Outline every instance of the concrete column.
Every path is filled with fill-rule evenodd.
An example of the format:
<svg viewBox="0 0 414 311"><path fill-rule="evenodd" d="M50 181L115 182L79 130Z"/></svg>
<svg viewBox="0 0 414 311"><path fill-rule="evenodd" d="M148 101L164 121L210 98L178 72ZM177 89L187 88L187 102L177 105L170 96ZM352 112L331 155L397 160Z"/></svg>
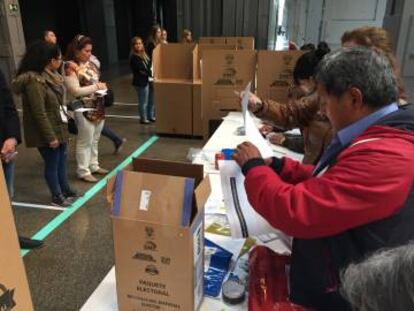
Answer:
<svg viewBox="0 0 414 311"><path fill-rule="evenodd" d="M8 81L15 75L18 65L25 52L25 43L22 23L21 21L20 8L18 0L0 0L0 67Z"/></svg>

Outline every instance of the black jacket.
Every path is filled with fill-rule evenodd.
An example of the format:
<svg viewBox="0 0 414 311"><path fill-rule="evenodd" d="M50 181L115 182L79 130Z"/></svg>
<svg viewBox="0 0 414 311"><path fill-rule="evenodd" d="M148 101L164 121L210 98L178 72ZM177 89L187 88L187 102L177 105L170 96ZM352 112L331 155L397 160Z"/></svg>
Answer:
<svg viewBox="0 0 414 311"><path fill-rule="evenodd" d="M133 78L132 85L140 87L146 87L149 82L149 77L152 77L151 65L151 61L146 62L140 57L138 55L132 54L130 58L130 67L133 74Z"/></svg>
<svg viewBox="0 0 414 311"><path fill-rule="evenodd" d="M15 138L19 144L21 142L21 138L20 125L18 114L16 108L14 104L12 95L5 78L1 70L0 73L0 149L6 139L11 138Z"/></svg>
<svg viewBox="0 0 414 311"><path fill-rule="evenodd" d="M294 239L292 253L292 260L290 272L291 298L296 303L307 306L319 311L347 311L352 309L347 302L341 297L338 286L340 286L340 273L351 263L361 261L367 256L380 249L395 247L408 243L414 239L414 186L404 205L396 215L348 230L337 235L318 239ZM414 131L414 105L401 106L398 111L386 116L375 124L409 131ZM335 165L336 155L329 161L329 165Z"/></svg>

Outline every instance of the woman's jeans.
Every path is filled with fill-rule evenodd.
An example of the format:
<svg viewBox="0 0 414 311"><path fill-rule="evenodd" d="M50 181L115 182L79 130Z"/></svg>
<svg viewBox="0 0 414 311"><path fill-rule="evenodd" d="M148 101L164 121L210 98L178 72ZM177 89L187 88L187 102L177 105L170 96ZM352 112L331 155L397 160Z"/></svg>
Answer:
<svg viewBox="0 0 414 311"><path fill-rule="evenodd" d="M110 139L114 144L116 146L120 146L123 142L123 140L110 128L105 123L104 125L101 134L101 135L106 137Z"/></svg>
<svg viewBox="0 0 414 311"><path fill-rule="evenodd" d="M43 159L44 163L44 175L48 186L52 196L56 196L64 193L70 191L70 188L68 183L66 166L67 166L67 143L61 143L58 147L54 149L49 147L39 147L38 149Z"/></svg>
<svg viewBox="0 0 414 311"><path fill-rule="evenodd" d="M3 167L6 184L8 191L10 199L12 199L14 195L14 163L15 162L11 161L7 163L2 161L2 165Z"/></svg>
<svg viewBox="0 0 414 311"><path fill-rule="evenodd" d="M136 91L138 96L139 104L139 113L141 120L141 122L155 119L155 110L153 96L153 85L152 83L148 83L146 87L141 87L137 86Z"/></svg>

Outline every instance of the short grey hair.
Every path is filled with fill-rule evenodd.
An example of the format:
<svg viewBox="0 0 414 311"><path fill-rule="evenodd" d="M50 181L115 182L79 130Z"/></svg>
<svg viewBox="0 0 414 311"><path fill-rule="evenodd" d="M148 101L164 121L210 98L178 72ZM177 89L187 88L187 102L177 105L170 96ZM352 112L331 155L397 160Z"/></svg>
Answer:
<svg viewBox="0 0 414 311"><path fill-rule="evenodd" d="M414 310L414 244L410 244L391 249L380 251L358 264L351 264L342 275L342 284L341 293L349 302L354 310L375 311L404 310Z"/></svg>
<svg viewBox="0 0 414 311"><path fill-rule="evenodd" d="M377 50L363 47L355 47L353 48L341 48L326 55L319 65L315 77L317 82L323 85L329 95L333 95L339 97L352 87L358 88L363 95L363 103L374 108L378 108L397 101L399 96L398 92L397 81L391 65L385 55L381 52Z"/></svg>

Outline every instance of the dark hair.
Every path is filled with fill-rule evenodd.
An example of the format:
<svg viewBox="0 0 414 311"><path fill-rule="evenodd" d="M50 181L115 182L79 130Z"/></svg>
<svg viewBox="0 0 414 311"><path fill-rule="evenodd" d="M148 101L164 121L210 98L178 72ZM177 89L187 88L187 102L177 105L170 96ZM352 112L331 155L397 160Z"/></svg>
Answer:
<svg viewBox="0 0 414 311"><path fill-rule="evenodd" d="M330 49L328 44L324 41L322 41L318 43L317 48L318 49L328 51L328 53L332 50Z"/></svg>
<svg viewBox="0 0 414 311"><path fill-rule="evenodd" d="M157 25L152 26L151 31L151 33L148 39L148 42L150 42L156 46L159 42L160 44L159 40L156 39L156 35L159 29L162 33L162 30L161 26L157 24Z"/></svg>
<svg viewBox="0 0 414 311"><path fill-rule="evenodd" d="M307 50L311 51L316 49L315 45L312 43L308 43L303 45L300 47L300 50Z"/></svg>
<svg viewBox="0 0 414 311"><path fill-rule="evenodd" d="M68 45L66 51L64 59L67 61L72 61L70 60L77 62L76 55L76 51L81 51L87 45L93 45L92 39L90 37L82 35L83 34L77 34Z"/></svg>
<svg viewBox="0 0 414 311"><path fill-rule="evenodd" d="M17 71L17 75L19 75L29 71L33 71L39 73L43 72L48 63L53 59L58 59L61 55L61 51L58 45L46 42L43 40L39 40L30 45L27 49L25 54L20 62L19 67Z"/></svg>
<svg viewBox="0 0 414 311"><path fill-rule="evenodd" d="M363 96L363 103L374 108L378 108L397 101L398 97L398 90L396 78L391 65L386 55L379 50L362 47L355 47L353 48L342 48L326 55L319 65L315 77L317 83L323 86L328 94L338 97L342 96L346 91L353 87L359 89Z"/></svg>
<svg viewBox="0 0 414 311"><path fill-rule="evenodd" d="M316 68L325 55L331 51L327 45L325 47L319 48L320 43L317 49L306 53L301 56L298 60L295 66L293 74L295 84L299 85L299 80L308 79L314 76Z"/></svg>

